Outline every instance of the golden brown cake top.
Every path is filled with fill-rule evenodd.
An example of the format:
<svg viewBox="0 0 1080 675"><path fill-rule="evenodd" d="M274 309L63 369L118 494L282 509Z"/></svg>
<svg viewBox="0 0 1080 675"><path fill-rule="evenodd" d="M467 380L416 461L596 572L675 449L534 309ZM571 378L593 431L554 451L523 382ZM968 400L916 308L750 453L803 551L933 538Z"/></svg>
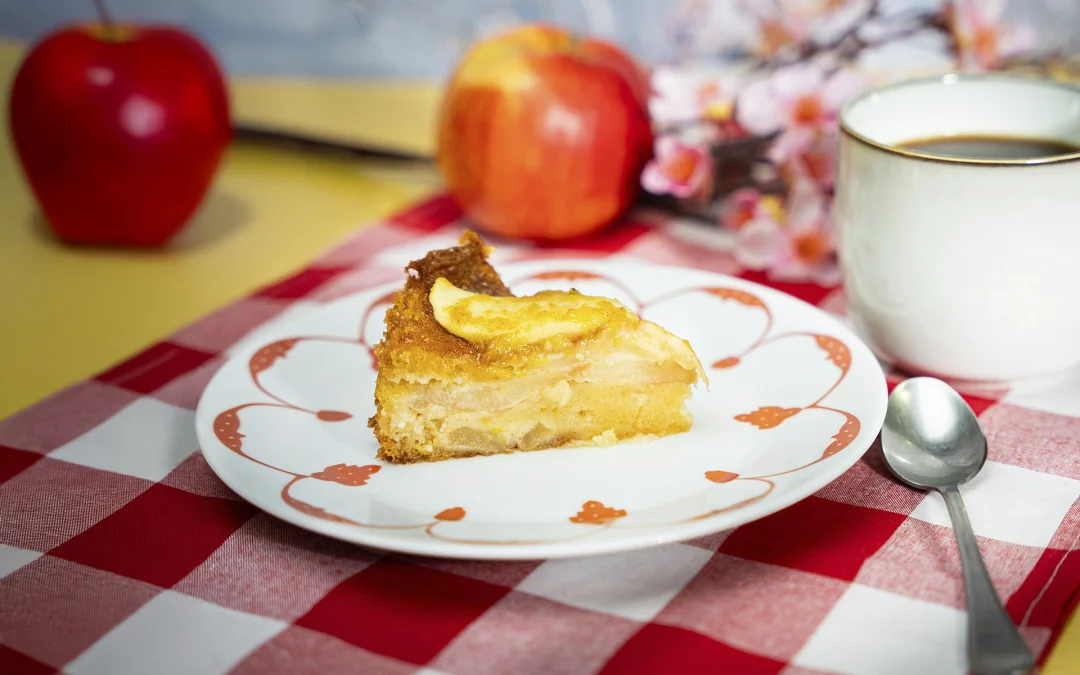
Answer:
<svg viewBox="0 0 1080 675"><path fill-rule="evenodd" d="M384 339L374 348L382 375L390 377L421 381L428 379L503 379L519 375L526 370L544 365L550 355L592 340L594 336L621 334L624 329L637 329L641 338L657 349L657 358L672 358L703 376L699 363L689 344L639 317L616 300L561 291L544 291L526 298L515 298L487 261L488 248L473 231L465 231L456 247L434 251L406 266L407 280L386 314Z"/></svg>
<svg viewBox="0 0 1080 675"><path fill-rule="evenodd" d="M408 368L420 374L428 372L441 372L445 366L440 366L440 360L476 360L480 351L468 342L449 333L435 320L429 298L430 289L437 279L445 278L459 288L495 296L509 296L510 292L486 259L488 250L478 235L467 230L460 239L458 246L429 252L424 258L410 262L406 267L406 280L404 288L396 294L393 304L387 311L385 321L386 328L383 339L374 349L382 370L399 366Z"/></svg>

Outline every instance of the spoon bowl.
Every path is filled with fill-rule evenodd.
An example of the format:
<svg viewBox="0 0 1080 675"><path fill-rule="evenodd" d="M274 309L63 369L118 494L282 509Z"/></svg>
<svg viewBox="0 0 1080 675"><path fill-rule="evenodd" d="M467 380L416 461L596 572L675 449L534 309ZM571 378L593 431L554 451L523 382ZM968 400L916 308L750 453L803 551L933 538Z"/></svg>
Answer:
<svg viewBox="0 0 1080 675"><path fill-rule="evenodd" d="M888 466L899 479L912 486L925 489L936 489L963 484L977 475L985 463L987 456L987 442L975 414L960 395L949 385L935 378L921 377L906 380L895 388L890 397L882 430L882 448Z"/></svg>

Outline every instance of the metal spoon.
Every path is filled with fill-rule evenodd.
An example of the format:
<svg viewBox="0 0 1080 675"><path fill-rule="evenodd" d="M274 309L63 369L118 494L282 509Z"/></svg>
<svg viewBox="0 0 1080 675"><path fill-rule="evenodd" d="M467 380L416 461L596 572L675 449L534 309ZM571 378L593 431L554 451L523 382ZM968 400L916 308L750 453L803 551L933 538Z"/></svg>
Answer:
<svg viewBox="0 0 1080 675"><path fill-rule="evenodd" d="M1031 668L1034 664L1034 658L1000 602L984 565L958 489L959 485L973 478L982 469L987 457L987 443L976 416L960 395L947 384L934 378L920 377L909 379L897 386L890 396L881 436L884 457L889 468L901 481L918 488L937 490L943 496L951 518L961 558L968 615L968 650L971 669L982 675L998 675Z"/></svg>

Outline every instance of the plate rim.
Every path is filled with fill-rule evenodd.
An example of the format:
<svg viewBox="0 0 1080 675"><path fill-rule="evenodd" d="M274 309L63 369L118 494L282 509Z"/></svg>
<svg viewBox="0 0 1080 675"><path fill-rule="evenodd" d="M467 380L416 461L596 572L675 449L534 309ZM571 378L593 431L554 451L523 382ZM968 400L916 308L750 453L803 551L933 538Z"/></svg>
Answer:
<svg viewBox="0 0 1080 675"><path fill-rule="evenodd" d="M524 544L516 546L497 544L470 544L384 536L379 529L367 529L315 518L287 506L284 501L269 506L253 500L229 478L230 471L216 452L206 453L205 445L221 443L212 432L212 418L222 411L209 411L206 402L208 392L229 376L226 372L230 363L250 357L249 351L260 348L258 344L245 345L227 358L204 387L195 410L194 423L200 453L216 476L241 499L268 515L308 531L337 540L384 552L440 559L510 561L576 558L634 551L698 538L751 523L783 510L811 496L846 473L873 447L885 417L888 397L887 379L879 359L857 333L824 310L798 297L760 283L697 267L659 263L620 256L601 257L546 257L493 263L504 280L515 271L549 267L577 268L586 265L634 266L679 274L691 273L708 276L715 281L749 289L765 297L804 306L827 324L831 332L847 341L848 349L862 351L874 370L865 377L873 377L879 390L872 417L861 421L872 433L864 447L851 449L831 463L833 468L810 475L776 496L725 514L718 514L692 523L675 526L657 527L656 532L613 539L584 538L565 542ZM357 290L310 309L309 312L331 312L336 305L343 304L364 295L378 296L401 288L403 281L389 281ZM303 324L308 314L283 321L275 330ZM233 346L251 337L249 332L234 342Z"/></svg>

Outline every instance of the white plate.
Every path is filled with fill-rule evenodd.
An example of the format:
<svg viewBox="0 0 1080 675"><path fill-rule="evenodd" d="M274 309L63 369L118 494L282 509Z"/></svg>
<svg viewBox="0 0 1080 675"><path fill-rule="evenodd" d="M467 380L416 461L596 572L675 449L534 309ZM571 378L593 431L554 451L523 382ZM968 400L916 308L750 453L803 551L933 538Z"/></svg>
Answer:
<svg viewBox="0 0 1080 675"><path fill-rule="evenodd" d="M516 294L528 294L544 288L571 288L616 298L690 342L710 373L711 389L698 386L689 405L695 418L691 431L653 441L598 448L558 449L399 466L376 460L377 443L366 423L374 412L373 391L376 374L370 348L381 339L383 314L397 283L346 297L266 331L258 343L241 349L219 370L204 392L195 418L203 455L220 478L247 501L285 521L325 535L381 549L422 555L479 559L531 559L609 553L688 539L744 524L777 511L817 491L853 465L872 443L883 420L888 395L881 367L866 346L832 317L805 303L762 286L705 271L622 261L547 260L503 265L498 270Z"/></svg>

